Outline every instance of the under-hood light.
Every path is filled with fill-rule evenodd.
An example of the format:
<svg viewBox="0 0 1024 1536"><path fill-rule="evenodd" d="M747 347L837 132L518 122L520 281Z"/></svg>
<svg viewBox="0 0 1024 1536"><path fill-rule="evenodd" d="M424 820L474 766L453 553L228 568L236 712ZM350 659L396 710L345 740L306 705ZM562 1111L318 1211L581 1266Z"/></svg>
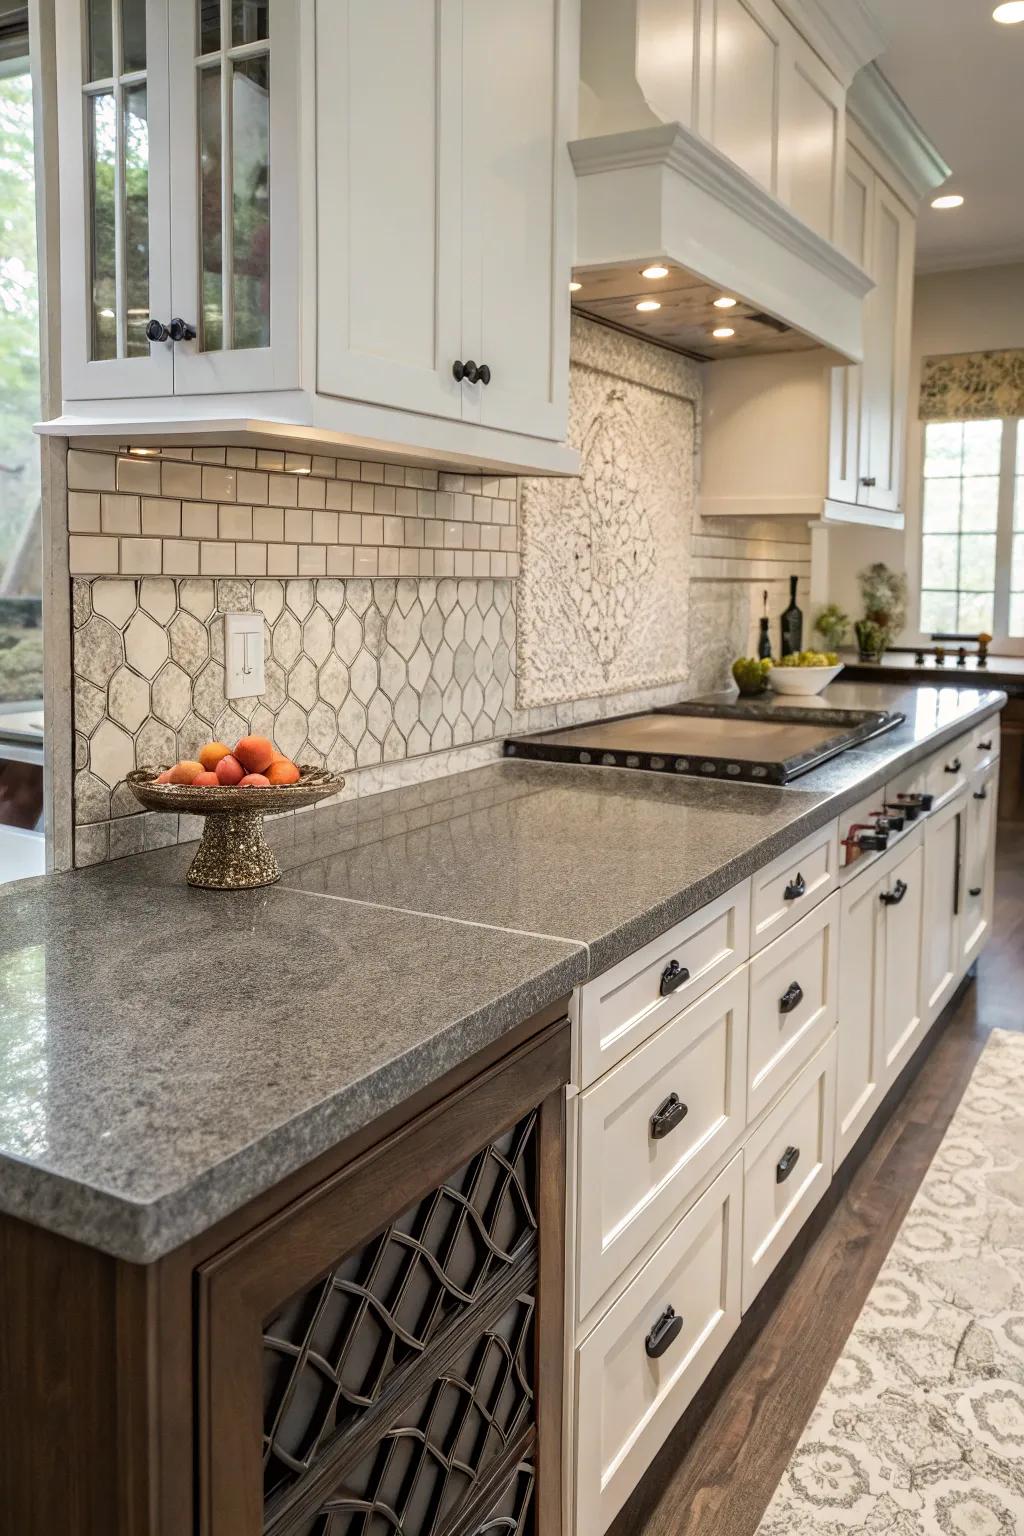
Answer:
<svg viewBox="0 0 1024 1536"><path fill-rule="evenodd" d="M643 313L656 311L661 308L660 302L652 299L646 299L638 302L635 306L637 311Z"/></svg>

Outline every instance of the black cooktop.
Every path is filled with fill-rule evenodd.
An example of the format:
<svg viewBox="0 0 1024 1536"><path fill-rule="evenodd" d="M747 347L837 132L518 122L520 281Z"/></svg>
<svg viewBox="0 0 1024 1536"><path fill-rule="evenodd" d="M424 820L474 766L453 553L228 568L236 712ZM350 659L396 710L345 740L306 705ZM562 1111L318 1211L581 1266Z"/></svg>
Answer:
<svg viewBox="0 0 1024 1536"><path fill-rule="evenodd" d="M802 702L789 707L774 702L769 708L756 703L676 704L647 713L509 739L504 744L504 756L587 766L603 766L780 785L791 782L839 753L897 726L906 718L899 712L836 709Z"/></svg>

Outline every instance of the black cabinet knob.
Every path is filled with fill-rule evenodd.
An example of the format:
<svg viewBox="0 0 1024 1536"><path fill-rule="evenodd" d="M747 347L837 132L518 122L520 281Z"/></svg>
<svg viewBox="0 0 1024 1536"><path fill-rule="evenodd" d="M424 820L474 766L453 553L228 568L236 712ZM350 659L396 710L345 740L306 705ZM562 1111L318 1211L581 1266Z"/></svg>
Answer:
<svg viewBox="0 0 1024 1536"><path fill-rule="evenodd" d="M653 1141L663 1139L685 1119L688 1113L688 1106L680 1100L679 1095L673 1092L668 1096L651 1117L650 1124L650 1136Z"/></svg>
<svg viewBox="0 0 1024 1536"><path fill-rule="evenodd" d="M478 378L480 383L485 386L489 384L491 380L491 371L488 364L480 364L478 371Z"/></svg>
<svg viewBox="0 0 1024 1536"><path fill-rule="evenodd" d="M988 797L988 793L987 788L984 787L973 794L973 798L977 801L985 801Z"/></svg>
<svg viewBox="0 0 1024 1536"><path fill-rule="evenodd" d="M787 988L785 992L779 1000L779 1011L785 1014L791 1012L798 1007L804 996L803 990L799 983L794 981Z"/></svg>
<svg viewBox="0 0 1024 1536"><path fill-rule="evenodd" d="M962 767L962 760L957 756L952 762L945 765L944 770L947 774L956 774L960 772Z"/></svg>
<svg viewBox="0 0 1024 1536"><path fill-rule="evenodd" d="M149 321L146 328L146 336L151 343L165 342L171 339L171 334L167 327L160 321L154 318Z"/></svg>
<svg viewBox="0 0 1024 1536"><path fill-rule="evenodd" d="M798 873L794 881L790 883L785 887L784 893L784 900L789 901L795 900L803 897L806 893L806 884L802 873Z"/></svg>
<svg viewBox="0 0 1024 1536"><path fill-rule="evenodd" d="M776 1181L780 1184L786 1181L795 1167L800 1157L800 1149L794 1146L789 1146L777 1164L776 1173Z"/></svg>
<svg viewBox="0 0 1024 1536"><path fill-rule="evenodd" d="M673 959L663 971L660 982L660 992L662 996L668 995L675 991L690 979L690 973L688 969L680 964L677 960Z"/></svg>
<svg viewBox="0 0 1024 1536"><path fill-rule="evenodd" d="M175 342L195 340L197 334L196 329L179 317L174 317L171 322L169 332L171 340Z"/></svg>
<svg viewBox="0 0 1024 1536"><path fill-rule="evenodd" d="M683 1327L683 1318L675 1312L671 1305L666 1307L646 1337L645 1342L646 1355L654 1360L662 1356L679 1335Z"/></svg>
<svg viewBox="0 0 1024 1536"><path fill-rule="evenodd" d="M861 476L860 481L861 485L866 488L873 488L876 484L876 477L872 476Z"/></svg>
<svg viewBox="0 0 1024 1536"><path fill-rule="evenodd" d="M982 887L979 886L969 888L969 895L973 898L979 897L982 893Z"/></svg>
<svg viewBox="0 0 1024 1536"><path fill-rule="evenodd" d="M905 881L898 879L892 891L888 891L880 893L880 899L883 904L892 906L900 904L906 895L909 888Z"/></svg>
<svg viewBox="0 0 1024 1536"><path fill-rule="evenodd" d="M456 360L452 369L453 376L457 382L477 383L479 376L479 370L477 364L471 360L466 361Z"/></svg>

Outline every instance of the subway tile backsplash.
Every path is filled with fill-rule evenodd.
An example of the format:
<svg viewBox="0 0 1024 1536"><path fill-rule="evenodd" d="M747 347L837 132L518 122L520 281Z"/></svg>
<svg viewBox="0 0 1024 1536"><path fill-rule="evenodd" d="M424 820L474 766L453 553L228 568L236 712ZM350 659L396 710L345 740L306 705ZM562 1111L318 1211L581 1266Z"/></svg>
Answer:
<svg viewBox="0 0 1024 1536"><path fill-rule="evenodd" d="M71 575L344 578L519 578L517 480L507 477L450 474L416 467L252 448L187 448L100 450L76 444L68 452L68 518Z"/></svg>

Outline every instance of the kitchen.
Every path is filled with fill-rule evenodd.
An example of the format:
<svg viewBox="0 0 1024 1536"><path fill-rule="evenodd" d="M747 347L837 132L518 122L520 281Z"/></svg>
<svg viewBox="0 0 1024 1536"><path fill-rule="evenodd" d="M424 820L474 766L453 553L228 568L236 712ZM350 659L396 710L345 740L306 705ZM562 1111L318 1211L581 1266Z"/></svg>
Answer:
<svg viewBox="0 0 1024 1536"><path fill-rule="evenodd" d="M513 9L484 0L35 0L0 21L34 109L39 321L38 500L18 505L41 599L44 663L20 729L35 729L31 811L10 787L29 749L0 723L0 818L42 840L47 873L0 869L0 1360L0 1500L21 1532L480 1536L900 1529L1009 1531L1024 1523L1014 1214L1022 1201L1014 994L1020 903L1022 552L1017 455L1024 236L999 188L1024 7L908 4L901 19L864 0L528 0ZM940 86L959 58L986 86L963 111Z"/></svg>

